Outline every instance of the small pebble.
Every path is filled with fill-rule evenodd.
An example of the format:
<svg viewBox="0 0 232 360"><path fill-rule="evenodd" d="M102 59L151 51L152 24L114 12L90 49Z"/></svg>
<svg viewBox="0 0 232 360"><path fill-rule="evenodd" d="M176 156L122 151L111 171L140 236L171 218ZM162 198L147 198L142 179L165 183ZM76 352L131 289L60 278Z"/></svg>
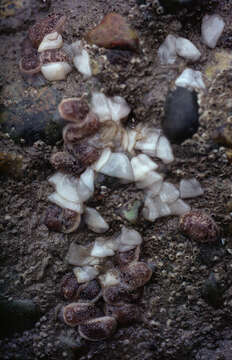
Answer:
<svg viewBox="0 0 232 360"><path fill-rule="evenodd" d="M113 48L117 48L127 50L137 51L139 44L139 40L137 35L135 31L131 29L125 18L119 14L115 13L108 13L103 19L99 25L98 25L92 30L87 34L86 38L89 43L97 45L101 47L107 48L109 49Z"/></svg>

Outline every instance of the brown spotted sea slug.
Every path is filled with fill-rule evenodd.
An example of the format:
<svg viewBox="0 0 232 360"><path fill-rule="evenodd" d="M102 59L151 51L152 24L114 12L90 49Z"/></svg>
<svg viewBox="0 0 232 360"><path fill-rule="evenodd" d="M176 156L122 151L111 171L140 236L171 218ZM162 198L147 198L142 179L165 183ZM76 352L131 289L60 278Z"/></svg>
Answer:
<svg viewBox="0 0 232 360"><path fill-rule="evenodd" d="M140 247L143 239L137 231L123 227L120 233L110 238L96 238L95 242L84 247L75 243L71 244L66 258L69 264L75 266L72 273L68 273L64 278L61 285L61 291L62 295L65 300L72 301L67 305L63 306L60 316L64 323L71 327L78 327L79 335L84 338L91 341L96 341L103 340L112 336L118 326L125 326L137 321L141 320L139 308L139 301L143 293L143 287L150 279L152 275L152 270L146 263L139 261ZM101 302L97 301L102 298Z"/></svg>

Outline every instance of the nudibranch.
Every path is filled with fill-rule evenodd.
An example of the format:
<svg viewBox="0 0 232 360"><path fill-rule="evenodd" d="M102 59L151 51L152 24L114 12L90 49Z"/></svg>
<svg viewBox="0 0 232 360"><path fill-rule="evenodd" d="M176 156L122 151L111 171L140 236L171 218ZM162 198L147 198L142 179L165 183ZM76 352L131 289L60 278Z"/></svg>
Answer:
<svg viewBox="0 0 232 360"><path fill-rule="evenodd" d="M83 47L82 42L78 40L71 44L70 45L63 42L62 33L64 30L66 19L65 15L51 14L45 18L37 21L34 25L29 28L28 36L24 41L22 45L22 57L20 61L20 70L23 75L33 75L41 72L45 79L51 81L65 80L68 74L72 71L73 67L83 74L84 78L89 78L92 74L90 61L88 53Z"/></svg>
<svg viewBox="0 0 232 360"><path fill-rule="evenodd" d="M139 261L140 251L140 247L142 243L142 237L137 231L122 226L121 232L112 236L111 238L96 238L94 243L85 246L79 245L74 242L70 245L66 259L69 264L75 266L72 273L68 273L64 278L61 285L61 292L64 299L72 302L63 306L60 316L64 323L71 327L77 327L81 337L91 341L96 341L103 340L112 336L118 326L125 326L134 322L142 320L139 310L139 301L142 295L144 286L150 279L152 275L152 271L149 265L144 262ZM97 301L102 298L101 302Z"/></svg>
<svg viewBox="0 0 232 360"><path fill-rule="evenodd" d="M162 216L177 215L182 215L190 211L190 207L181 199L202 195L203 191L198 182L194 183L192 179L188 179L183 192L183 185L179 188L164 179L164 175L158 172L160 160L165 164L170 164L175 160L170 143L161 130L151 126L140 124L133 129L126 127L126 120L131 110L125 99L119 96L109 97L100 92L93 92L89 103L83 98L71 98L63 99L58 108L60 114L68 123L63 130L64 146L62 151L55 153L51 156L51 163L58 172L49 178L49 182L54 186L56 191L49 196L49 201L63 208L78 213L90 229L98 233L102 233L108 230L109 226L98 212L84 204L94 195L94 180L97 172L117 178L123 183L129 183L134 182L138 190L144 191L144 206L142 213L145 219L152 222Z"/></svg>

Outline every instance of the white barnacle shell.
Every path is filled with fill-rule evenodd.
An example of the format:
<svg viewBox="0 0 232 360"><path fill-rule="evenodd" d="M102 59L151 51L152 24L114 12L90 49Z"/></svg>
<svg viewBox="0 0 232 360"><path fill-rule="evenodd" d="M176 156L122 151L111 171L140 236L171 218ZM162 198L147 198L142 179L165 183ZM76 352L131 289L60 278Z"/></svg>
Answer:
<svg viewBox="0 0 232 360"><path fill-rule="evenodd" d="M38 51L39 52L40 52L53 49L58 49L62 47L63 45L63 41L62 37L57 31L50 33L45 36L39 46Z"/></svg>

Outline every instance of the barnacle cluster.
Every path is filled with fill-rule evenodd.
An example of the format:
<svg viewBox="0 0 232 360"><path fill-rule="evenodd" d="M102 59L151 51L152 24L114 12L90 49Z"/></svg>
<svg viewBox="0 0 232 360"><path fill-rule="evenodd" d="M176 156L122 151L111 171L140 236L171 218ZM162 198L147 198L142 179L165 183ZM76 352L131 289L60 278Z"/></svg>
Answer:
<svg viewBox="0 0 232 360"><path fill-rule="evenodd" d="M84 247L75 243L71 243L67 256L68 263L75 266L72 273L67 274L64 278L61 287L62 294L64 299L72 302L63 307L61 313L62 320L68 325L72 327L78 326L79 333L83 338L94 341L101 340L111 336L119 325L126 325L139 320L139 309L137 303L143 292L143 287L150 279L152 274L152 270L146 263L139 261L140 251L140 246L142 242L142 238L137 231L123 227L120 233L110 238L96 238L95 242ZM104 305L100 307L98 300L103 297Z"/></svg>

